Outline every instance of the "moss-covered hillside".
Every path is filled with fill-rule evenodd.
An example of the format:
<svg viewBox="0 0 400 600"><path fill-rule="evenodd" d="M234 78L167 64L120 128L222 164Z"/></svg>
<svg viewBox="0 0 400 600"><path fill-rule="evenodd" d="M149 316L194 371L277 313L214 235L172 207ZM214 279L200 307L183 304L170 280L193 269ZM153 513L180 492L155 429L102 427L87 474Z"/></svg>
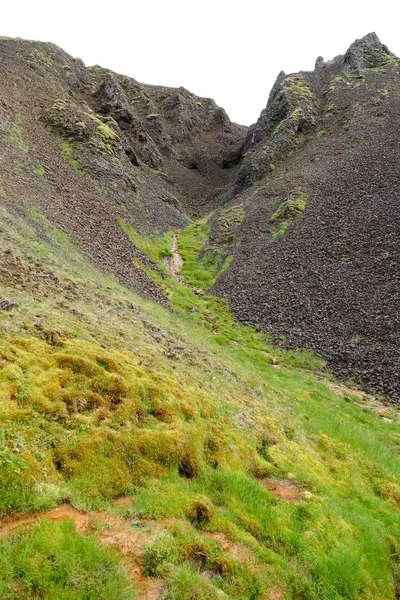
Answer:
<svg viewBox="0 0 400 600"><path fill-rule="evenodd" d="M68 237L33 207L28 218L1 208L0 301L0 598L5 599L105 599L161 598L171 600L236 599L240 600L315 599L395 599L399 593L399 439L397 410L338 384L319 360L306 351L286 352L270 348L267 335L235 323L227 303L206 293L230 262L211 238L207 219L159 239L145 238L123 222L119 225L126 240L151 257L154 268L137 261L167 300L167 308L143 299L94 267ZM169 274L164 261L171 253L174 238L183 259L182 276ZM243 215L238 207L220 218L220 235L237 225Z"/></svg>

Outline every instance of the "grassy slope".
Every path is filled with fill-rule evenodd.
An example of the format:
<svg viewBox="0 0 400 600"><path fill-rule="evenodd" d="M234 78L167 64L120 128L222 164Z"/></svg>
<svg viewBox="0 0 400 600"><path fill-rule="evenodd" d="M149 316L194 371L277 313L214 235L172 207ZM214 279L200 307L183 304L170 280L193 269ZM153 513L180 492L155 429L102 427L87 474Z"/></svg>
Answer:
<svg viewBox="0 0 400 600"><path fill-rule="evenodd" d="M165 599L225 598L250 599L274 597L317 599L364 598L395 598L399 539L398 432L394 423L381 420L351 392L321 378L322 363L306 352L283 352L269 348L268 336L235 324L225 302L194 290L171 278L153 274L171 301L172 312L145 301L90 266L62 233L50 227L36 211L32 216L34 227L4 212L2 222L4 243L34 266L21 280L3 278L1 296L18 301L18 307L0 314L0 417L2 422L0 456L0 515L49 508L66 500L82 510L109 509L114 498L127 494L132 495L132 506L119 510L124 516L156 519L175 518L147 549L141 564L149 576L160 575L167 583ZM118 559L98 545L95 538L78 538L68 526L44 523L25 533L21 531L0 544L0 593L2 598L126 598L134 596L117 565ZM179 235L185 277L196 289L209 286L217 274L215 263L197 259L208 232L202 222ZM306 491L301 505L275 499L263 486L263 478L271 476L298 482ZM223 534L245 552L245 560L228 551L213 533ZM116 582L111 596L101 569L94 575L97 560ZM65 564L79 564L78 586L73 572ZM150 255L157 260L165 246L164 241ZM51 553L43 540L54 539ZM141 242L142 249L152 246L148 239ZM46 271L55 274L59 279L46 278Z"/></svg>

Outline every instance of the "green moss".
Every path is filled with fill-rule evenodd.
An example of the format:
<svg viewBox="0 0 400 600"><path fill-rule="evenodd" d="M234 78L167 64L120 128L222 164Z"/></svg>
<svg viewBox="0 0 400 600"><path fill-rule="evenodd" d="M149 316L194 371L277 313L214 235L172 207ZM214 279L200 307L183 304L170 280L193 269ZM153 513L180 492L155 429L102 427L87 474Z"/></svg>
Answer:
<svg viewBox="0 0 400 600"><path fill-rule="evenodd" d="M336 108L335 104L333 103L329 103L326 108L325 111L327 116L328 116L332 115Z"/></svg>
<svg viewBox="0 0 400 600"><path fill-rule="evenodd" d="M294 220L300 217L303 213L305 209L307 200L307 195L303 195L295 199L289 200L282 203L271 217L270 222L274 222L289 218L290 220Z"/></svg>
<svg viewBox="0 0 400 600"><path fill-rule="evenodd" d="M284 235L290 223L300 218L305 211L307 199L307 195L304 194L296 198L284 201L272 215L270 221L271 223L275 223L279 226L272 234L272 239L278 239Z"/></svg>
<svg viewBox="0 0 400 600"><path fill-rule="evenodd" d="M25 136L23 129L22 121L20 116L17 117L7 133L6 136L7 141L14 147L21 152L25 154L29 153L31 148Z"/></svg>
<svg viewBox="0 0 400 600"><path fill-rule="evenodd" d="M37 166L33 167L33 173L38 177L42 179L45 179L45 169L43 165L39 164Z"/></svg>
<svg viewBox="0 0 400 600"><path fill-rule="evenodd" d="M123 219L119 219L119 224L121 228L128 236L137 248L141 250L159 266L163 268L162 257L170 257L172 254L172 232L167 233L161 237L147 237L140 234Z"/></svg>
<svg viewBox="0 0 400 600"><path fill-rule="evenodd" d="M280 223L279 222L278 228L272 233L272 237L274 240L278 239L284 235L289 225L289 223L285 221L284 221Z"/></svg>
<svg viewBox="0 0 400 600"><path fill-rule="evenodd" d="M218 230L220 235L220 239L223 244L231 244L235 238L235 230L237 226L241 223L245 215L245 212L242 204L231 207L221 212L218 218Z"/></svg>
<svg viewBox="0 0 400 600"><path fill-rule="evenodd" d="M87 115L92 121L96 123L98 132L101 137L102 138L107 141L112 140L119 140L118 134L106 123L101 120L98 116L91 112Z"/></svg>
<svg viewBox="0 0 400 600"><path fill-rule="evenodd" d="M314 96L306 79L303 75L296 74L286 77L283 83L282 87L289 95L295 104L299 98L303 98L307 99L310 103L314 101Z"/></svg>
<svg viewBox="0 0 400 600"><path fill-rule="evenodd" d="M350 130L349 129L350 124L349 119L345 118L343 118L341 122L341 124L342 128L346 131Z"/></svg>
<svg viewBox="0 0 400 600"><path fill-rule="evenodd" d="M59 135L58 134L57 139L60 148L63 154L72 168L79 173L85 173L86 171L83 167L77 153L77 145L75 141L71 138L66 138Z"/></svg>
<svg viewBox="0 0 400 600"><path fill-rule="evenodd" d="M365 53L365 58L366 68L370 71L384 71L390 67L399 67L399 59L396 57L384 51L382 51L378 60L376 54L369 55Z"/></svg>

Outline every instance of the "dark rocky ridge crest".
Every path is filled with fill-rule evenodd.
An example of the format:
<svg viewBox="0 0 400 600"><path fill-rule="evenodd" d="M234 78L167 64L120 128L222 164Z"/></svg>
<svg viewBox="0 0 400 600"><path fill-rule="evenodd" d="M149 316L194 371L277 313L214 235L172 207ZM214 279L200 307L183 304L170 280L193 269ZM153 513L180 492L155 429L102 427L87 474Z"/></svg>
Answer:
<svg viewBox="0 0 400 600"><path fill-rule="evenodd" d="M232 186L228 205L242 205L245 217L235 233L235 239L230 250L235 258L229 270L220 277L213 291L227 298L238 318L263 330L271 331L281 343L312 348L327 358L332 368L342 375L352 378L368 388L398 400L400 396L400 234L398 150L400 125L400 62L373 33L352 44L346 53L328 62L318 58L315 71L290 75L280 74L258 122L249 129L236 179Z"/></svg>

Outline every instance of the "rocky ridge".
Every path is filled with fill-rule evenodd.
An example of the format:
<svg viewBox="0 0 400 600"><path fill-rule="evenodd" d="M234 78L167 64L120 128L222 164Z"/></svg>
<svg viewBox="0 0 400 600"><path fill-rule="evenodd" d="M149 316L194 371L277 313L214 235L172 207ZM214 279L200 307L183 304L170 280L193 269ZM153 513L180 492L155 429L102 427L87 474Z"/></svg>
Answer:
<svg viewBox="0 0 400 600"><path fill-rule="evenodd" d="M318 58L314 72L286 76L281 72L272 91L266 108L255 125L250 127L236 179L232 186L230 203L243 206L245 217L238 228L231 251L235 258L230 268L217 282L214 292L228 298L238 318L273 333L280 343L309 347L326 357L333 368L346 377L353 378L375 391L398 399L400 391L399 236L400 231L399 202L398 146L400 87L400 62L378 39L374 33L351 45L346 54L326 63Z"/></svg>
<svg viewBox="0 0 400 600"><path fill-rule="evenodd" d="M23 212L28 221L30 209L39 210L84 249L99 266L114 273L125 283L162 302L163 298L158 289L137 264L149 265L149 258L132 245L117 222L122 219L139 231L158 235L183 226L200 211L210 191L225 184L247 129L230 122L225 112L211 100L197 97L183 88L175 89L146 85L96 66L88 68L53 44L0 38L0 136L2 148L1 200L10 210Z"/></svg>

